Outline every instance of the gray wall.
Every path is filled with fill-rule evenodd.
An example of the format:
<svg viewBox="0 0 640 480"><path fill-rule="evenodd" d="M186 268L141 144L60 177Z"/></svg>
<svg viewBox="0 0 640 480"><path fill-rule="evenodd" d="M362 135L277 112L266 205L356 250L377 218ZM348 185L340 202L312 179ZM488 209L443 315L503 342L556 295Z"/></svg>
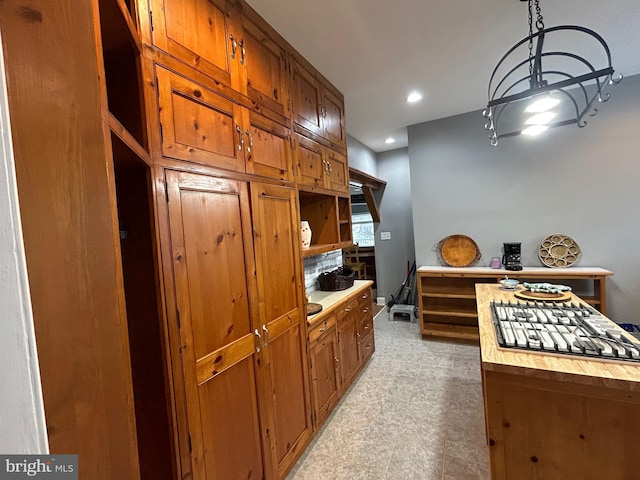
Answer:
<svg viewBox="0 0 640 480"><path fill-rule="evenodd" d="M388 302L390 295L396 291L406 277L406 267L407 261L414 261L415 255L411 200L411 184L408 149L404 148L377 154L378 177L388 182L385 188L375 192L375 196L378 201L381 217L381 221L376 230L376 268L378 296L384 296ZM380 232L391 232L391 240L381 240Z"/></svg>
<svg viewBox="0 0 640 480"><path fill-rule="evenodd" d="M446 235L457 233L467 234L476 240L483 255L479 265L487 265L491 256L501 254L502 242L522 241L524 266L541 266L536 253L541 242L548 234L563 233L571 236L581 246L582 256L575 266L599 266L614 271L615 275L609 279L608 315L616 322L640 323L640 170L640 76L626 78L619 86L609 88L612 96L609 102L599 106L599 112L583 130L575 126L559 127L534 138L518 137L502 140L497 148L490 147L481 113L475 112L408 127L416 255L419 266L438 264L433 246Z"/></svg>
<svg viewBox="0 0 640 480"><path fill-rule="evenodd" d="M347 135L347 151L349 166L378 178L377 169L376 153L365 145L350 135Z"/></svg>

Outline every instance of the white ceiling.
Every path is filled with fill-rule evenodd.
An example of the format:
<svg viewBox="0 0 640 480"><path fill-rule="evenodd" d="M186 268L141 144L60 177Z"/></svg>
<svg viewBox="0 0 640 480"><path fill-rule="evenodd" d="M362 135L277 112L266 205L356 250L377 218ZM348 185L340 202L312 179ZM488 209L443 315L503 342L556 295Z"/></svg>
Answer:
<svg viewBox="0 0 640 480"><path fill-rule="evenodd" d="M512 45L528 35L527 3L516 0L336 0L248 0L249 4L345 95L347 132L376 152L407 146L406 126L484 108L487 102L487 86L490 75L497 62ZM640 73L640 0L540 0L546 26L573 24L593 29L603 37L610 47L614 69L625 76ZM420 90L425 97L419 104L407 104L404 100L411 90ZM390 135L398 140L389 146L383 142Z"/></svg>

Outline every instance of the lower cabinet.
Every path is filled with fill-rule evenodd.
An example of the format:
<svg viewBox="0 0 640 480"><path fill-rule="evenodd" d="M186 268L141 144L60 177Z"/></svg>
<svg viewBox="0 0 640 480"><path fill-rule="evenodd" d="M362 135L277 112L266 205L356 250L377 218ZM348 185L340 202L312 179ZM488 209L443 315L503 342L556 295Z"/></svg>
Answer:
<svg viewBox="0 0 640 480"><path fill-rule="evenodd" d="M349 387L374 352L373 319L370 287L366 287L338 301L322 314L321 318L314 321L308 332L310 359L311 387L313 407L314 430L318 430L329 415L343 394Z"/></svg>
<svg viewBox="0 0 640 480"><path fill-rule="evenodd" d="M345 391L348 385L358 372L361 362L359 344L357 300L350 301L339 310L338 317L338 341L340 356L340 376L342 387Z"/></svg>
<svg viewBox="0 0 640 480"><path fill-rule="evenodd" d="M162 243L164 263L172 383L174 389L177 438L182 478L201 480L240 478L283 478L310 439L312 432L305 331L302 327L302 294L295 194L291 188L217 178L188 172L166 171L167 227Z"/></svg>
<svg viewBox="0 0 640 480"><path fill-rule="evenodd" d="M339 357L335 314L331 314L329 317L309 331L311 385L314 407L314 425L323 423L339 399L340 383Z"/></svg>

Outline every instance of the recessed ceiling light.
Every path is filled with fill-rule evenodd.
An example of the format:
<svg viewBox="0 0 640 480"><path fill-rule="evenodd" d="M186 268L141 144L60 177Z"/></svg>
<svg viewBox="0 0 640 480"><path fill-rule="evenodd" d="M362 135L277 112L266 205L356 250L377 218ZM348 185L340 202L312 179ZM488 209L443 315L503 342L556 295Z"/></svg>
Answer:
<svg viewBox="0 0 640 480"><path fill-rule="evenodd" d="M414 103L419 101L422 99L422 95L420 93L416 92L412 92L407 98L407 102L412 103Z"/></svg>
<svg viewBox="0 0 640 480"><path fill-rule="evenodd" d="M387 144L391 144L395 142L395 139L391 137L390 137L385 140L386 145Z"/></svg>

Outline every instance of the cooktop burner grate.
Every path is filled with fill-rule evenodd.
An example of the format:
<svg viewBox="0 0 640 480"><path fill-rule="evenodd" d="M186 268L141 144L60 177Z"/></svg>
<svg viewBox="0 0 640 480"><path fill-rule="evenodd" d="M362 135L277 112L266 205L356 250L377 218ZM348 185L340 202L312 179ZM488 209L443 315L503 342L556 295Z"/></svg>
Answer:
<svg viewBox="0 0 640 480"><path fill-rule="evenodd" d="M517 302L491 302L492 318L498 343L501 347L527 350L542 351L551 353L640 362L640 344L630 340L596 310L579 304L571 303Z"/></svg>

